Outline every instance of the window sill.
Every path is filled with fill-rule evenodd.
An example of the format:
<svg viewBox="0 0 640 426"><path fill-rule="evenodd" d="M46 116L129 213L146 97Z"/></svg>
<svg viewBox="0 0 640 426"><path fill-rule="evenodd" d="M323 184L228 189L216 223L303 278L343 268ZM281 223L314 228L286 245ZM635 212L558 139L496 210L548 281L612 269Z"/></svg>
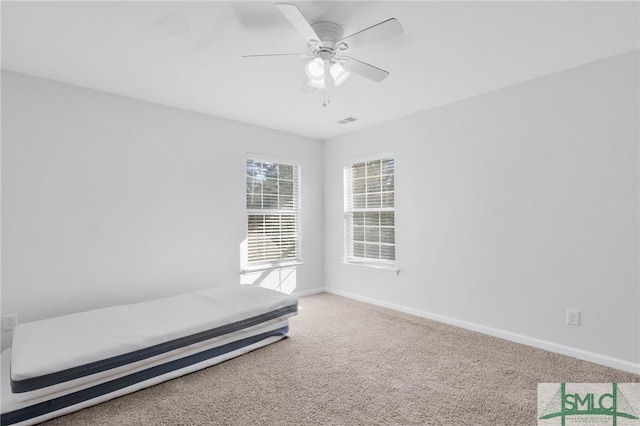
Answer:
<svg viewBox="0 0 640 426"><path fill-rule="evenodd" d="M304 261L295 261L291 262L273 264L269 264L252 266L246 266L240 270L240 275L258 272L270 271L275 270L292 268L297 267L304 264Z"/></svg>
<svg viewBox="0 0 640 426"><path fill-rule="evenodd" d="M342 264L358 267L364 268L371 269L383 270L393 272L397 275L399 274L400 270L396 265L386 264L373 263L361 262L355 262L343 261Z"/></svg>

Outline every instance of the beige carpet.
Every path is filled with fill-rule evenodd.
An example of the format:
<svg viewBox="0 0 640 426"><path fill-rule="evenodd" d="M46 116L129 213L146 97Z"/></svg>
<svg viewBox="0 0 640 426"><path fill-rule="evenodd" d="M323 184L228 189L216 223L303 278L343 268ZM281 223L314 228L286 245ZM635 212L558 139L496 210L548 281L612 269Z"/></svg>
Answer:
<svg viewBox="0 0 640 426"><path fill-rule="evenodd" d="M291 337L243 356L189 375L50 421L47 425L340 425L534 425L536 413L536 386L538 382L640 382L640 376L630 374L435 322L324 293L300 299L300 315L291 320Z"/></svg>

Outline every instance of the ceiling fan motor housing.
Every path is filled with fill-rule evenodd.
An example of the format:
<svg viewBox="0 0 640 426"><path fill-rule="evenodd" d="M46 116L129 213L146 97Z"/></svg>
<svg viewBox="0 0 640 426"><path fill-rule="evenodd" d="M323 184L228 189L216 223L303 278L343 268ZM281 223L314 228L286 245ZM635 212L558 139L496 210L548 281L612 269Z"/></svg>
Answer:
<svg viewBox="0 0 640 426"><path fill-rule="evenodd" d="M311 25L313 29L320 39L320 43L318 47L312 46L314 50L313 54L318 57L322 58L323 60L332 59L335 53L336 45L343 37L344 31L341 25L328 21L320 21Z"/></svg>

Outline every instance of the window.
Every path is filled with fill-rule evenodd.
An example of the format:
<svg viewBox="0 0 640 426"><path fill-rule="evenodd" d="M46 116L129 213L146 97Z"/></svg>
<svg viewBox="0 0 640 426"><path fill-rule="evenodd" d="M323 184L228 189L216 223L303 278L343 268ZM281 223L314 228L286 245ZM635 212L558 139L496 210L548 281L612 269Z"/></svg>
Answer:
<svg viewBox="0 0 640 426"><path fill-rule="evenodd" d="M345 253L347 262L362 262L395 264L395 227L394 190L394 159L391 153L379 155L373 159L369 159L345 165L344 172L345 214Z"/></svg>
<svg viewBox="0 0 640 426"><path fill-rule="evenodd" d="M298 260L299 256L299 165L290 164L262 159L248 158L246 166L246 195L248 234L247 243L247 262L252 265L277 263Z"/></svg>

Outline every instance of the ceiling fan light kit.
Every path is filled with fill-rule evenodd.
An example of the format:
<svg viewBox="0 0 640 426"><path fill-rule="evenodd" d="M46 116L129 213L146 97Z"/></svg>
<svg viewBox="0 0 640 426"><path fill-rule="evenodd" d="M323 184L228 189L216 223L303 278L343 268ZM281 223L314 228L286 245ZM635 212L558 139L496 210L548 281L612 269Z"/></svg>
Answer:
<svg viewBox="0 0 640 426"><path fill-rule="evenodd" d="M315 88L322 89L326 89L326 84L325 80L326 74L325 70L326 66L325 61L318 57L308 62L305 67L305 71L308 78L309 85ZM338 86L346 81L350 75L350 71L345 70L339 62L334 62L329 69L329 74L330 74L335 86Z"/></svg>
<svg viewBox="0 0 640 426"><path fill-rule="evenodd" d="M399 22L394 18L389 19L355 33L347 37L343 37L343 29L338 23L327 21L322 21L311 24L295 5L286 3L277 3L276 6L286 19L291 23L307 42L307 53L301 54L281 54L247 55L242 57L298 56L304 58L314 58L307 62L304 69L307 77L305 86L323 90L333 86L339 86L347 80L352 72L360 75L375 82L381 82L389 75L387 71L349 57L339 55L350 50L396 36L403 33L403 29Z"/></svg>
<svg viewBox="0 0 640 426"><path fill-rule="evenodd" d="M315 89L319 89L323 90L326 89L326 86L324 78L323 79L319 79L315 80L308 79L307 82L308 85Z"/></svg>
<svg viewBox="0 0 640 426"><path fill-rule="evenodd" d="M325 66L324 61L320 58L315 58L308 62L305 67L305 71L309 79L313 81L318 80L323 80L325 75Z"/></svg>
<svg viewBox="0 0 640 426"><path fill-rule="evenodd" d="M332 65L330 69L330 73L333 78L336 87L340 85L347 80L351 73L351 72L344 69L340 63L337 62Z"/></svg>

